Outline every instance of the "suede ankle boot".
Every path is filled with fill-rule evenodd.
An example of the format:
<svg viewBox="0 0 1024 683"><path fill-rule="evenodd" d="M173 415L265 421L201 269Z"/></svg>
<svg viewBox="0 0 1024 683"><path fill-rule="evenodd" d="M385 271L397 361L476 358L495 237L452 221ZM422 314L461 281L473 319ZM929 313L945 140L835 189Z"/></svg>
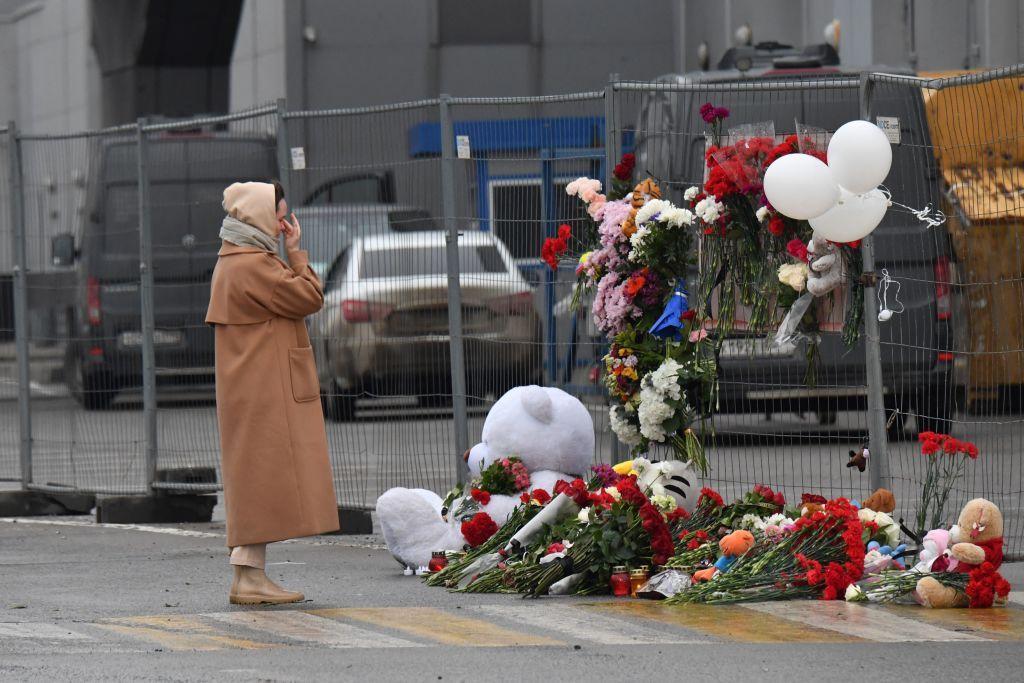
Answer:
<svg viewBox="0 0 1024 683"><path fill-rule="evenodd" d="M267 577L264 570L259 568L237 565L233 565L234 577L230 590L229 599L231 604L246 605L273 604L282 604L298 602L304 600L304 595L299 592L285 590L276 584Z"/></svg>

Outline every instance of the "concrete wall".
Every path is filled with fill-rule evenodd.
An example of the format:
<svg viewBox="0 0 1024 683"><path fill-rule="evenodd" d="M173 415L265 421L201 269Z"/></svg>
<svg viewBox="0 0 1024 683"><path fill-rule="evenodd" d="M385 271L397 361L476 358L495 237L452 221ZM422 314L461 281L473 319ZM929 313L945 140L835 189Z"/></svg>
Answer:
<svg viewBox="0 0 1024 683"><path fill-rule="evenodd" d="M241 15L230 72L230 109L233 111L270 102L285 96L285 0L262 0L258 2L245 2Z"/></svg>
<svg viewBox="0 0 1024 683"><path fill-rule="evenodd" d="M11 2L5 4L6 14L0 14L0 114L4 120L15 117L23 129L38 132L58 132L91 128L99 123L99 71L89 41L90 36L87 0L47 0L43 2Z"/></svg>

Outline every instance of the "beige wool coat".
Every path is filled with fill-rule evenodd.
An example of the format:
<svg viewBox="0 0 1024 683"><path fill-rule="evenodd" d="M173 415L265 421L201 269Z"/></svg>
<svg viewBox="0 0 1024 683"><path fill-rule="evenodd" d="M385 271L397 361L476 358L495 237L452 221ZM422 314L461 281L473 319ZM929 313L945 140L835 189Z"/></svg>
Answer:
<svg viewBox="0 0 1024 683"><path fill-rule="evenodd" d="M306 251L290 252L288 263L261 249L224 242L214 271L206 322L215 326L216 403L221 445L222 473L227 519L227 543L229 547L271 542L335 531L339 524L316 369L304 318L323 307L322 284L309 266ZM235 184L225 192L225 209L234 217L276 237L273 185L260 183Z"/></svg>

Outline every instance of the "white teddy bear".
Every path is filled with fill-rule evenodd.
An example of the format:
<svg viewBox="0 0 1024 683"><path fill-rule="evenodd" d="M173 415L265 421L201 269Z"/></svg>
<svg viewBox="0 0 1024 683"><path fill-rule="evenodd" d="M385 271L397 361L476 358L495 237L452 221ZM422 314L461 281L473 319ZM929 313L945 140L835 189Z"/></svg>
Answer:
<svg viewBox="0 0 1024 683"><path fill-rule="evenodd" d="M465 457L471 478L476 478L491 464L504 458L518 457L530 474L530 491L542 489L551 495L558 480L570 481L577 476L586 477L593 460L595 440L592 417L584 405L576 398L558 389L524 385L510 390L493 405L484 422L481 442L472 448ZM449 510L443 510L443 500L436 493L422 489L391 488L378 498L376 508L384 539L391 553L401 564L414 568L427 565L434 550L458 551L467 543L460 530L461 522L454 513L468 497L458 498L451 502ZM489 502L479 507L479 511L486 512L498 526L502 525L520 502L519 495L491 494Z"/></svg>

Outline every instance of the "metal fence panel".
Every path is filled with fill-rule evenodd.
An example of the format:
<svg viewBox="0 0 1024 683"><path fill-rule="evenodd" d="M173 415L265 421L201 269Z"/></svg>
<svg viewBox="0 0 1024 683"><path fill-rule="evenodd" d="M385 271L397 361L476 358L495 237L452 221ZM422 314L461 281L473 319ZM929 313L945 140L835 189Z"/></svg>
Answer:
<svg viewBox="0 0 1024 683"><path fill-rule="evenodd" d="M278 175L276 135L277 124L276 107L268 106L227 116L168 123L152 123L144 126L143 167L147 206L151 248L153 332L153 384L155 407L153 415L143 414L143 423L150 425L156 451L154 489L209 490L219 488L220 448L216 417L214 385L214 331L205 323L212 274L221 244L219 232L223 215L222 202L224 189L234 182L255 181L266 182ZM145 378L139 373L131 390L145 392ZM138 256L140 244L135 240L131 249ZM146 322L140 318L139 330Z"/></svg>
<svg viewBox="0 0 1024 683"><path fill-rule="evenodd" d="M606 166L603 92L539 98L458 98L453 101L454 134L463 151L456 162L457 220L466 235L472 231L497 244L514 262L513 269L474 258L462 265L464 328L468 393L473 404L486 409L508 389L528 383L559 387L581 398L594 416L597 458L612 459L613 448L605 401L596 381L596 372L606 344L591 324L588 307L572 310L575 265L566 261L554 272L539 258L545 238L556 236L560 225L568 225L577 239L587 218L583 206L565 192L566 185L580 176L604 178ZM470 444L480 441L482 420L470 422Z"/></svg>
<svg viewBox="0 0 1024 683"><path fill-rule="evenodd" d="M870 117L899 117L900 141L894 145L894 170L889 179L894 200L908 206L889 209L906 226L892 242L876 240L876 253L900 287L899 298L908 309L924 303L926 316L896 316L897 325L883 324L882 365L890 368L909 361L920 369L917 375L887 373L885 380L900 421L915 422L915 431L934 430L974 442L982 453L955 485L941 522L951 525L967 499L980 496L994 501L1004 513L1006 552L1019 556L1024 550L1024 526L1019 505L1024 488L1022 400L1024 396L1024 242L1024 107L1020 95L1024 78L1004 69L995 80L978 83L976 77L929 82L876 75L870 99ZM927 464L917 443L905 441L890 445L891 482L904 517L914 521ZM927 207L946 212L946 224L930 228L906 212ZM907 100L914 103L912 110L899 109Z"/></svg>
<svg viewBox="0 0 1024 683"><path fill-rule="evenodd" d="M117 387L137 376L137 364L125 346L126 335L138 331L129 322L137 316L139 276L137 252L128 248L137 243L138 222L134 194L137 160L133 130L129 128L99 133L59 136L24 136L21 141L24 219L26 231L29 355L21 361L30 364L32 426L32 486L47 489L75 488L88 491L129 492L142 490L146 483L142 466L143 432L129 404L114 410L95 410L108 407ZM73 239L77 257L60 264L54 261L53 240Z"/></svg>
<svg viewBox="0 0 1024 683"><path fill-rule="evenodd" d="M310 331L321 379L338 503L344 506L372 507L378 495L392 485L444 490L456 481L457 443L453 432L444 223L441 196L441 138L438 100L381 107L287 114L285 131L288 192L303 227L303 241L325 283L325 309L309 319Z"/></svg>
<svg viewBox="0 0 1024 683"><path fill-rule="evenodd" d="M705 433L711 467L708 483L721 489L726 497L741 495L759 482L783 489L791 501L807 490L830 496L843 494L861 498L871 492L868 475L846 467L847 451L867 442L868 427L863 409L867 399L863 340L848 350L837 334L827 332L820 347L820 359L813 387L806 384L804 350L781 358L750 342L774 332L774 328L742 331L743 315L739 310L732 337L724 342L720 356L719 403ZM705 173L706 126L698 110L706 102L731 110L724 127L772 121L776 137L796 133L796 122L832 131L846 121L858 118L858 79L837 78L812 81L729 83L626 83L615 86L614 127L621 132L625 151L636 152L636 180L649 176L655 178L671 200L682 205L685 189L703 184ZM839 304L831 319L841 324L844 308ZM705 238L702 249L712 249L714 236ZM776 325L786 311L779 310L773 315ZM690 292L695 291L696 272L691 274Z"/></svg>
<svg viewBox="0 0 1024 683"><path fill-rule="evenodd" d="M20 481L19 452L20 436L18 394L18 372L14 322L14 240L11 217L12 203L11 155L13 142L9 129L0 127L0 220L0 481Z"/></svg>

